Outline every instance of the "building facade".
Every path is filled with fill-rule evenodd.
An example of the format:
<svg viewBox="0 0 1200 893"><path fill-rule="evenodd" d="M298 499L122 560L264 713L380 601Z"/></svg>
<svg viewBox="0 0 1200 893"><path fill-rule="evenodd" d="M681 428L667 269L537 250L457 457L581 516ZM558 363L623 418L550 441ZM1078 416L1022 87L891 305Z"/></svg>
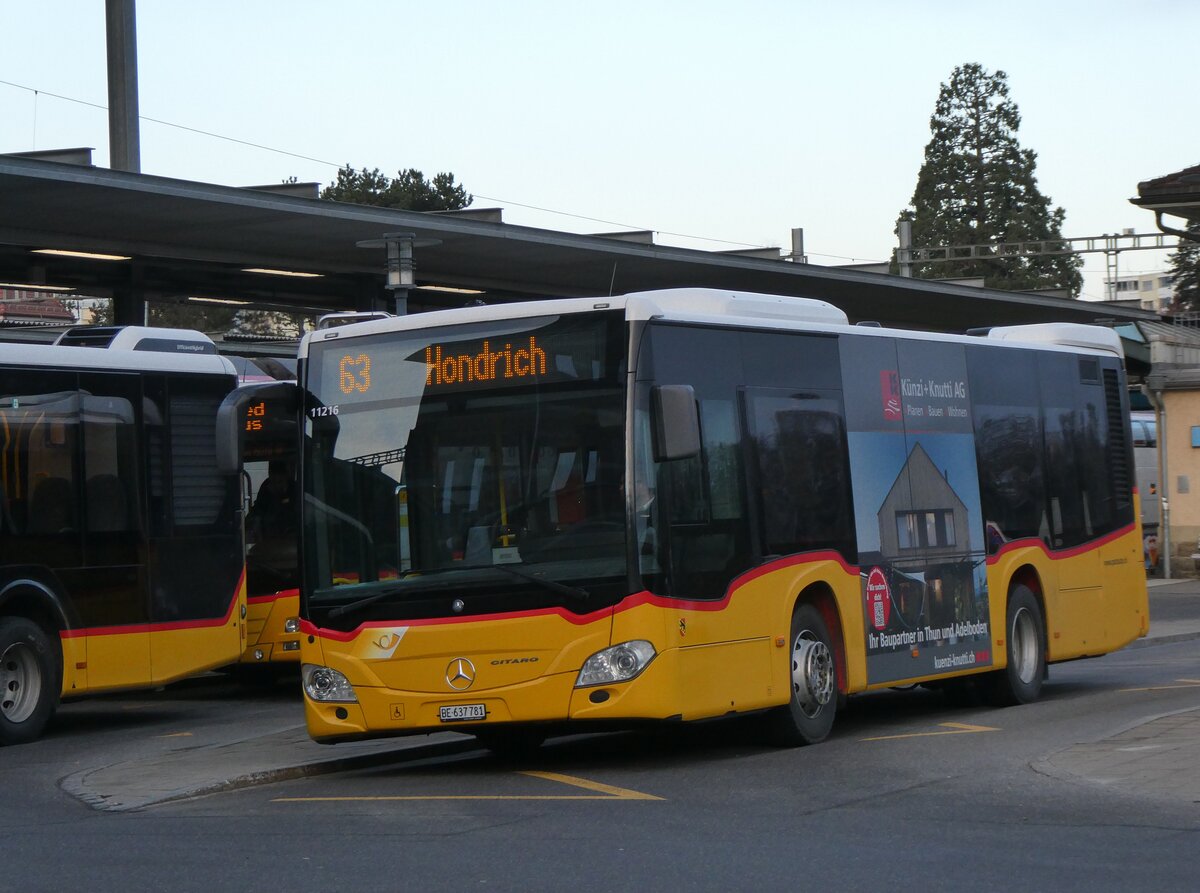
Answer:
<svg viewBox="0 0 1200 893"><path fill-rule="evenodd" d="M1175 294L1172 275L1165 271L1159 271L1121 276L1105 280L1105 293L1111 300L1128 301L1136 300L1141 309L1162 313L1168 310L1174 302Z"/></svg>

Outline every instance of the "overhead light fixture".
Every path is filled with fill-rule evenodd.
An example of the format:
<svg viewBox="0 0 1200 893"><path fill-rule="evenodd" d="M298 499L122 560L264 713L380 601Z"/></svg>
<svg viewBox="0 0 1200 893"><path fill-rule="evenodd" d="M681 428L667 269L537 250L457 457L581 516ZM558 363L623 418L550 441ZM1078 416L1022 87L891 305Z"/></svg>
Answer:
<svg viewBox="0 0 1200 893"><path fill-rule="evenodd" d="M61 249L33 249L32 253L65 257L95 260L114 261L126 261L132 258L129 256Z"/></svg>
<svg viewBox="0 0 1200 893"><path fill-rule="evenodd" d="M195 296L188 296L188 302L195 302L242 306L243 305L248 305L251 301L243 300L222 298Z"/></svg>
<svg viewBox="0 0 1200 893"><path fill-rule="evenodd" d="M70 287L56 286L41 284L26 283L0 282L0 289L40 291L55 293L70 292L75 290Z"/></svg>
<svg viewBox="0 0 1200 893"><path fill-rule="evenodd" d="M322 278L323 274L308 272L304 272L267 268L243 268L242 272L254 273L277 276L301 278Z"/></svg>
<svg viewBox="0 0 1200 893"><path fill-rule="evenodd" d="M467 288L438 285L431 285L428 284L415 286L421 290L425 290L450 293L472 295L485 293L484 290Z"/></svg>

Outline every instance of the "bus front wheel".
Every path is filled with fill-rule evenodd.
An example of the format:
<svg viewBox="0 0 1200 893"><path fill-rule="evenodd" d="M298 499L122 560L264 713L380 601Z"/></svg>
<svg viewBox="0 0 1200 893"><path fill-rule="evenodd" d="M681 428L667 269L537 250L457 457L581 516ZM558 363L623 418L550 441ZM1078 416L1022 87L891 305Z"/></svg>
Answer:
<svg viewBox="0 0 1200 893"><path fill-rule="evenodd" d="M1007 667L990 674L990 701L997 706L1007 706L1030 703L1039 697L1046 668L1045 657L1045 630L1042 611L1032 590L1023 584L1017 584L1010 591L1006 613L1006 636Z"/></svg>
<svg viewBox="0 0 1200 893"><path fill-rule="evenodd" d="M39 737L56 709L59 693L59 671L61 660L56 643L39 625L25 618L11 617L0 619L0 745L28 743Z"/></svg>
<svg viewBox="0 0 1200 893"><path fill-rule="evenodd" d="M792 616L788 679L791 695L788 704L772 712L773 738L782 746L795 746L818 743L826 738L832 727L838 703L836 652L825 622L819 610L813 604L802 604Z"/></svg>

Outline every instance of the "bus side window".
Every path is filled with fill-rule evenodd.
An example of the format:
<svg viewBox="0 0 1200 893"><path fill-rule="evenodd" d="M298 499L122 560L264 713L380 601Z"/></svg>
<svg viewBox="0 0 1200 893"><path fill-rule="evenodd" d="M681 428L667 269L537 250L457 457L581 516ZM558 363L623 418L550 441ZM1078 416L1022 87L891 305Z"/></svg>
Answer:
<svg viewBox="0 0 1200 893"><path fill-rule="evenodd" d="M86 530L91 533L110 533L138 531L137 513L140 471L137 459L134 405L141 391L122 377L89 373L82 376L84 509ZM98 552L122 552L120 559L114 553L103 559L103 563L134 563L137 559L134 544L127 542L123 546L113 539L100 546L98 541L89 541L89 549Z"/></svg>
<svg viewBox="0 0 1200 893"><path fill-rule="evenodd" d="M832 546L851 562L856 553L846 434L839 400L835 392L824 394L753 390L747 392L747 419L750 430L749 450L755 475L763 553L781 555Z"/></svg>
<svg viewBox="0 0 1200 893"><path fill-rule="evenodd" d="M718 598L723 596L728 580L751 565L749 532L745 521L741 451L741 437L732 393L730 399L700 398L700 409L702 450L699 456L659 464L662 475L668 477L672 594L686 598Z"/></svg>
<svg viewBox="0 0 1200 893"><path fill-rule="evenodd" d="M76 454L78 443L79 398L75 376L55 373L40 373L34 378L27 374L7 373L0 377L0 422L3 428L4 527L17 535L46 536L75 530L77 525Z"/></svg>
<svg viewBox="0 0 1200 893"><path fill-rule="evenodd" d="M1050 538L1050 519L1045 468L1037 363L1031 362L1014 362L1011 353L999 348L971 345L966 353L970 388L973 395L973 418L981 506L989 551L994 553L1010 540L1026 538Z"/></svg>

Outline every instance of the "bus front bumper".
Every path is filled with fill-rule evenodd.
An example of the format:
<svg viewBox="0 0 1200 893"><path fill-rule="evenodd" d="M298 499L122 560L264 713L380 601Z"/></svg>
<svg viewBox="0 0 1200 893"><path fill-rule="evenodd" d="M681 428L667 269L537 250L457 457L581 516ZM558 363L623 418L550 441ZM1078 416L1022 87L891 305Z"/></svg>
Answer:
<svg viewBox="0 0 1200 893"><path fill-rule="evenodd" d="M677 698L670 696L678 690L677 651L659 654L639 676L624 682L576 688L577 672L552 674L514 685L476 691L435 693L406 691L380 687L354 686L355 702L317 701L305 692L306 725L312 738L325 743L363 738L451 731L470 734L492 726L504 724L549 724L580 720L617 724L678 717Z"/></svg>

